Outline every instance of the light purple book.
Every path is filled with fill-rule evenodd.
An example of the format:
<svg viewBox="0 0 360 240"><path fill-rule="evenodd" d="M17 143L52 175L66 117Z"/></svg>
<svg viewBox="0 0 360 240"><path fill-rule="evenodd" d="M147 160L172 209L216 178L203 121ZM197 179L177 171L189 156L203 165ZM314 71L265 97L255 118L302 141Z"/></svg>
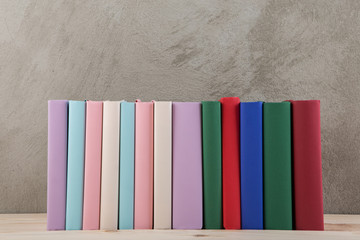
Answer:
<svg viewBox="0 0 360 240"><path fill-rule="evenodd" d="M201 103L197 102L174 102L173 105L173 229L201 229L203 213L202 209L202 159L201 114Z"/></svg>
<svg viewBox="0 0 360 240"><path fill-rule="evenodd" d="M47 230L65 230L66 199L66 179L67 175L66 171L67 167L67 132L68 110L68 101L64 100L49 100L48 103L48 172L47 195Z"/></svg>

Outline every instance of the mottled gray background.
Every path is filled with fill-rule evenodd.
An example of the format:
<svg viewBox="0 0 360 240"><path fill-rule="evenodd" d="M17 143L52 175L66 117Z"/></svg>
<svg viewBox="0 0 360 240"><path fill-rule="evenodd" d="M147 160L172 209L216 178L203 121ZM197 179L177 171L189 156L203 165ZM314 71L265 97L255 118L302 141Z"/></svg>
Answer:
<svg viewBox="0 0 360 240"><path fill-rule="evenodd" d="M31 1L0 0L0 171L0 213L35 212L46 212L47 144L47 99L133 100L137 98L145 99L185 101L216 100L224 96L239 96L242 101L262 100L267 101L279 101L287 99L321 99L324 195L325 213L360 213L360 108L360 1L325 0L321 1L215 1L211 0L189 1Z"/></svg>

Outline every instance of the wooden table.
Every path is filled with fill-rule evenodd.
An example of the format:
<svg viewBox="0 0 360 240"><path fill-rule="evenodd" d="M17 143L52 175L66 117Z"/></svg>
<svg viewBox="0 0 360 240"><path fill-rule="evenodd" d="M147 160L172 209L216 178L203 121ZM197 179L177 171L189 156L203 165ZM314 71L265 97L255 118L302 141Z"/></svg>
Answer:
<svg viewBox="0 0 360 240"><path fill-rule="evenodd" d="M23 239L33 239L40 240L45 239L49 240L78 239L94 240L105 239L137 239L146 240L157 239L155 240L170 239L239 239L241 240L254 239L264 240L269 239L279 240L284 239L288 240L293 239L311 240L334 239L340 240L351 239L355 239L360 240L360 215L325 215L325 231L320 232L312 231L286 231L264 230L132 230L110 231L46 231L46 214L0 214L0 240Z"/></svg>

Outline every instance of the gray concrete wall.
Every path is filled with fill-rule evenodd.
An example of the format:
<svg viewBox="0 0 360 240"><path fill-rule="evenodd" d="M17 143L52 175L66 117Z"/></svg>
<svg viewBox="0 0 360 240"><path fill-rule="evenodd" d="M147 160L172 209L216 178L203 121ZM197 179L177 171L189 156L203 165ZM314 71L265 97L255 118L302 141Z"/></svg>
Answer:
<svg viewBox="0 0 360 240"><path fill-rule="evenodd" d="M108 99L113 100L128 99L189 101L216 100L224 96L239 96L242 101L279 101L287 99L321 99L324 196L325 213L360 213L360 112L359 108L360 96L360 1L325 0L321 1L216 1L212 0L192 1L104 1L28 1L0 0L0 7L0 193L0 213L46 212L47 138L47 99Z"/></svg>

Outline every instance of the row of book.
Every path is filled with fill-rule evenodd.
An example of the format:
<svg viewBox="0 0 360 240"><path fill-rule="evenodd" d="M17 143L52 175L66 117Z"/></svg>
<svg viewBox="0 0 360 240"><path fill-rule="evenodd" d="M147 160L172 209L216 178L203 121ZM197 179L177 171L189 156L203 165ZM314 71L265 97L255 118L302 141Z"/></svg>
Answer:
<svg viewBox="0 0 360 240"><path fill-rule="evenodd" d="M48 183L47 230L58 230L174 229L249 229L324 230L323 211L320 118L320 101L314 100L275 102L242 102L236 97L227 97L217 101L189 102L162 102L90 101L49 100L48 105Z"/></svg>

